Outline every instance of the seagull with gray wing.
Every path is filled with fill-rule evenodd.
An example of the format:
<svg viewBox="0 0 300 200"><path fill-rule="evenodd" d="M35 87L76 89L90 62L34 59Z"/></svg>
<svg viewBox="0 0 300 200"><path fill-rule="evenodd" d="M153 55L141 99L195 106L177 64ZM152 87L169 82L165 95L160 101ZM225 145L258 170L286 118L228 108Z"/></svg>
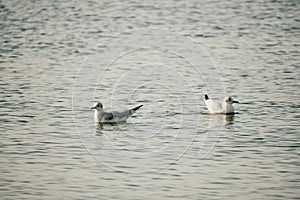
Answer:
<svg viewBox="0 0 300 200"><path fill-rule="evenodd" d="M94 110L94 120L95 122L108 123L124 122L131 116L140 108L144 105L140 105L134 108L120 112L116 111L110 112L106 112L103 110L103 106L101 102L96 102L93 107L90 108Z"/></svg>

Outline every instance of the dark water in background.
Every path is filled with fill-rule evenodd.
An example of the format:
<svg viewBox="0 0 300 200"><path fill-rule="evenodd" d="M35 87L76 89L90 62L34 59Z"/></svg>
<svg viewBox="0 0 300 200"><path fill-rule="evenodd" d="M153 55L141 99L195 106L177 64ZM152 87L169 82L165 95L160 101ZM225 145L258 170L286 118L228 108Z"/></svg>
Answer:
<svg viewBox="0 0 300 200"><path fill-rule="evenodd" d="M1 73L0 127L1 139L1 183L1 199L88 199L172 199L295 199L299 197L299 54L299 1L217 1L159 1L149 2L127 1L123 2L113 1L32 1L1 1L0 7L1 27L0 69ZM88 110L94 98L87 96L86 108L79 108L75 115L86 123L86 138L78 137L72 111L72 94L77 72L86 57L96 45L125 31L148 27L158 27L181 33L205 47L221 71L225 90L243 103L238 106L239 114L229 121L222 116L208 116L201 100L197 109L187 110L183 116L187 122L178 126L180 118L176 109L177 102L172 97L162 90L154 92L157 86L172 84L168 79L156 80L160 85L151 85L146 92L137 93L131 105L143 103L145 107L126 124L115 126L104 126L102 130L91 122L92 113ZM137 166L145 167L154 166L169 159L172 164L153 172L135 173L127 173L128 166L120 165L116 160L124 164L127 157L103 145L93 146L108 139L122 152L151 152L175 138L178 129L186 131L187 139L183 136L176 144L177 150L186 149L180 158L174 161L171 152L166 151L153 157L152 163L136 162ZM226 124L213 151L204 159L199 159L199 150L204 139L208 124ZM146 54L133 54L115 64L134 63L135 59L147 58L164 62L159 54ZM102 153L115 153L110 156L104 155L105 162L98 161L88 150L103 147ZM95 93L97 98L101 97L104 104L109 108L109 101L104 98L110 94L108 90L97 88ZM171 112L164 118L167 122L163 132L159 132L155 129L163 124L159 118L167 111ZM119 102L125 99L130 86L126 84L117 97ZM145 78L157 77L154 71L145 70L140 74ZM194 134L193 117L198 115L200 122L198 131ZM178 69L186 64L177 59L168 59ZM196 86L200 98L205 90L201 79ZM95 85L91 84L89 88L79 88L84 97L91 89L95 90ZM92 141L91 147L83 146L82 141ZM184 90L178 95L184 95L190 92ZM186 142L193 140L188 149ZM124 134L127 130L134 135ZM157 105L164 109L157 109Z"/></svg>

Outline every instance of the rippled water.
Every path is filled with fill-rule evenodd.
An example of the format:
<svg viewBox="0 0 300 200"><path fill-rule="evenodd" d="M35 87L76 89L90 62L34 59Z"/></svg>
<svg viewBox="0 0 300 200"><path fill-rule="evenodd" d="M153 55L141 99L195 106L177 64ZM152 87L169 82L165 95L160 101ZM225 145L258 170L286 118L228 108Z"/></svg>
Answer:
<svg viewBox="0 0 300 200"><path fill-rule="evenodd" d="M299 64L299 1L241 1L232 0L226 1L161 1L149 2L127 1L49 1L0 1L1 37L0 61L1 81L0 119L1 145L0 169L1 173L1 199L177 199L299 199ZM143 108L124 124L98 126L93 123L91 105L99 98L107 109L127 108L139 104L144 104ZM241 102L234 117L208 115L201 98L205 92L220 97L225 91ZM103 67L110 58L112 62L103 74ZM144 44L143 48L130 51L139 44ZM153 30L161 30L161 36ZM194 47L190 42L199 45Z"/></svg>

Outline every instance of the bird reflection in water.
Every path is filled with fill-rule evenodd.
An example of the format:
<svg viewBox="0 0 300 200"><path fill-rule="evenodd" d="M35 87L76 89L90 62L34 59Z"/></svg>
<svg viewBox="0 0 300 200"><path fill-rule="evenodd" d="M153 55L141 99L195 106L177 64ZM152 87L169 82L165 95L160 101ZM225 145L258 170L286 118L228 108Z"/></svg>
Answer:
<svg viewBox="0 0 300 200"><path fill-rule="evenodd" d="M216 124L230 125L234 124L234 115L218 114L213 115L209 114L211 115L207 115L207 120L209 121L213 121L218 123Z"/></svg>
<svg viewBox="0 0 300 200"><path fill-rule="evenodd" d="M96 127L94 135L102 135L103 134L102 129L103 131L103 123L96 123Z"/></svg>
<svg viewBox="0 0 300 200"><path fill-rule="evenodd" d="M106 123L99 122L95 122L95 130L94 135L103 135L104 133L104 125L105 127L105 131L124 131L123 128L125 128L121 125L127 124L129 123L123 122L117 122L119 123L113 122L104 122Z"/></svg>

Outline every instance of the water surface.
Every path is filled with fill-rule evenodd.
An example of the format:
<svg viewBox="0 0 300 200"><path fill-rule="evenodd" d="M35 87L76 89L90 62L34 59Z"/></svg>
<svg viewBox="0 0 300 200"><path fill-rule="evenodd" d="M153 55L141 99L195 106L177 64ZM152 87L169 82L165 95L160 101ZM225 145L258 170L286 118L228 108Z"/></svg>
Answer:
<svg viewBox="0 0 300 200"><path fill-rule="evenodd" d="M172 1L142 2L94 1L65 1L35 2L14 0L0 2L1 38L0 62L1 80L1 113L0 117L1 145L0 169L1 175L1 199L169 199L299 199L299 20L297 14L300 6L298 1L216 1L190 2ZM79 76L91 72L85 70L78 72L81 66L95 70L96 65L87 65L84 61L91 52L112 51L118 46L99 46L99 44L134 30L155 27L188 37L205 48L222 74L223 91L235 97L242 103L236 107L238 114L231 118L207 115L202 98L203 93L211 92L204 81L216 78L208 73L200 79L188 62L177 55L185 51L176 54L162 49L145 49L133 52L117 59L100 82L89 81L76 85ZM100 99L107 109L131 107L141 103L145 106L126 124L97 126L92 121L91 107L95 99ZM163 48L173 49L182 45L180 38L173 43L162 34ZM79 103L72 96L74 92L85 100ZM96 73L93 79L101 75ZM114 78L120 81L118 85Z"/></svg>

